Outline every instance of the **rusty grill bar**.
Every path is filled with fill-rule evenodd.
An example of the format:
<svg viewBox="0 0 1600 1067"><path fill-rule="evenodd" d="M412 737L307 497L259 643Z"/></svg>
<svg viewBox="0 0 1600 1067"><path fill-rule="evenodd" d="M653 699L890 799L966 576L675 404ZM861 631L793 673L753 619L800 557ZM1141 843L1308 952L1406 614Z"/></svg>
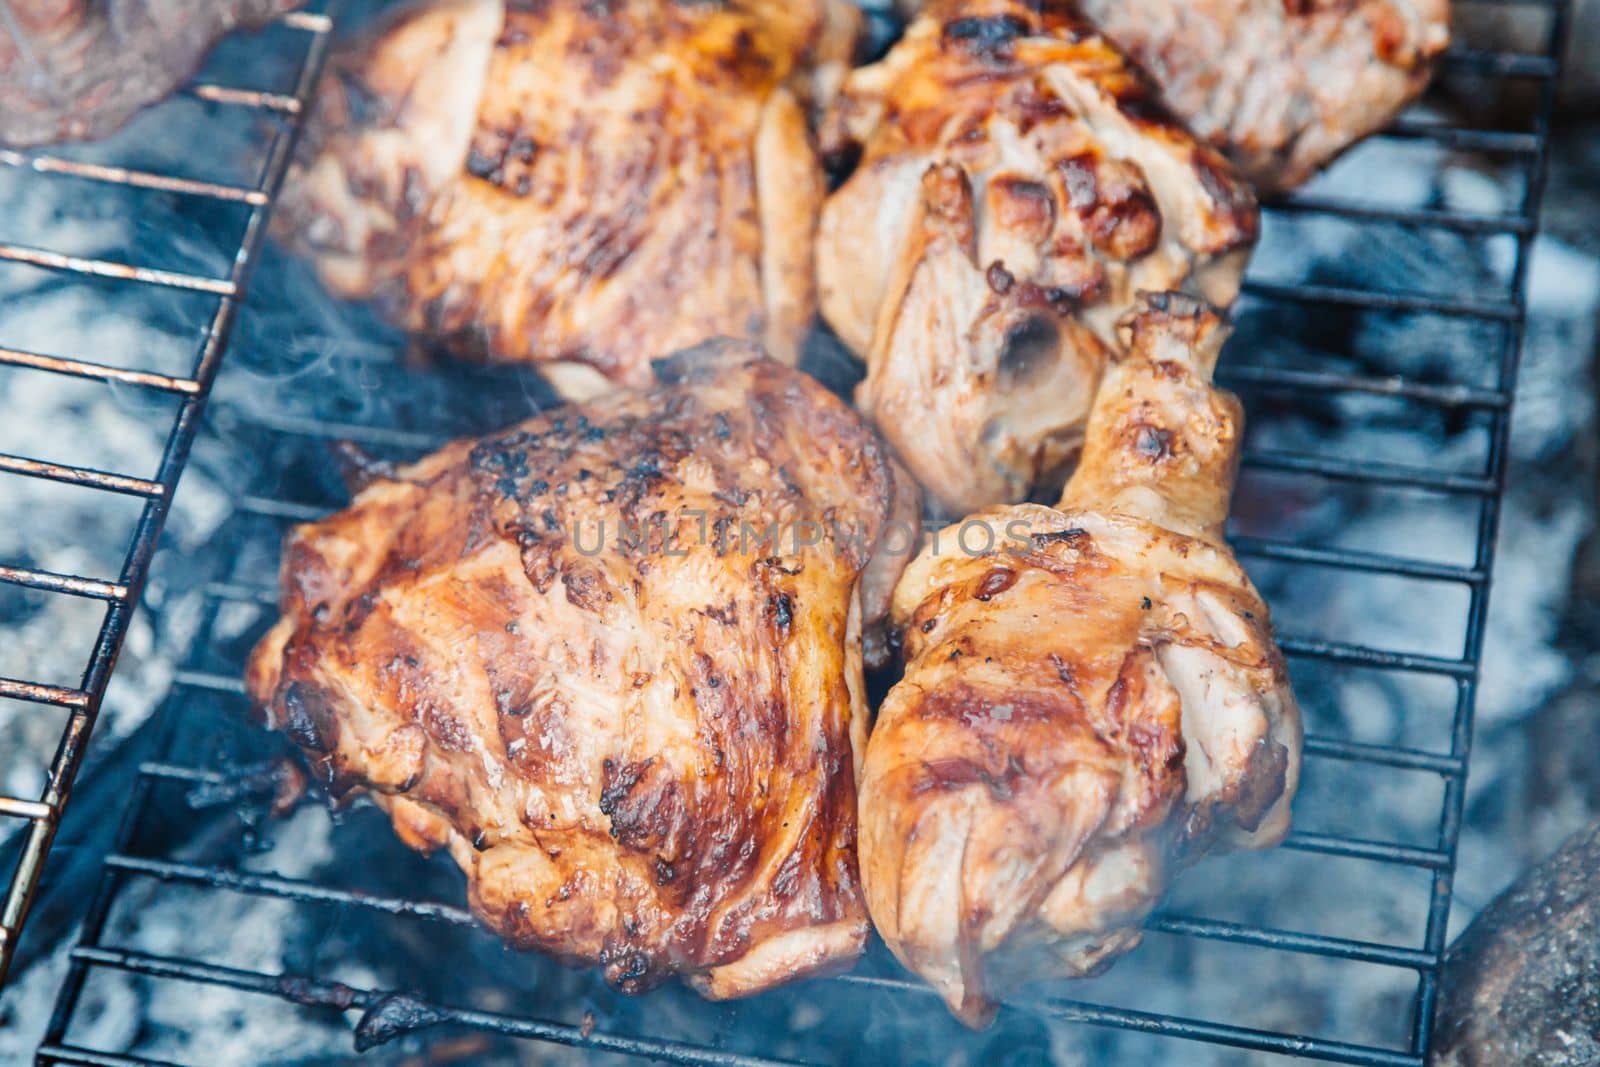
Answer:
<svg viewBox="0 0 1600 1067"><path fill-rule="evenodd" d="M1446 934L1506 465L1510 415L1526 321L1529 258L1545 179L1546 151L1567 15L1563 0L1477 0L1546 9L1549 29L1540 55L1453 51L1446 67L1534 82L1538 101L1529 133L1458 127L1407 117L1386 136L1499 155L1519 163L1527 180L1515 215L1390 208L1308 194L1270 207L1273 214L1511 238L1516 247L1505 291L1494 298L1454 298L1338 286L1250 283L1246 291L1255 301L1480 320L1501 331L1493 385L1475 386L1243 365L1218 371L1229 383L1267 394L1362 393L1487 418L1488 460L1472 473L1262 449L1247 452L1246 468L1463 498L1476 508L1476 548L1470 563L1452 563L1251 536L1233 540L1245 560L1440 583L1466 590L1464 641L1460 656L1428 655L1294 635L1294 618L1285 618L1281 645L1292 660L1441 678L1454 690L1447 751L1310 736L1307 758L1438 775L1444 788L1435 838L1423 845L1301 830L1290 836L1286 849L1417 870L1430 886L1420 944L1400 945L1162 912L1147 925L1162 934L1415 972L1417 985L1408 1041L1395 1047L1270 1030L1050 996L1019 1000L1007 1010L1051 1019L1340 1063L1414 1067L1424 1064ZM72 1036L87 981L98 972L122 972L154 982L196 983L338 1012L359 1012L358 1048L370 1015L401 998L427 1021L501 1037L686 1064L745 1065L805 1062L732 1051L714 1042L689 1042L548 1021L548 1005L501 1011L435 1002L399 989L362 988L315 973L276 973L127 948L110 918L120 896L136 883L169 885L473 930L477 924L460 905L393 892L358 891L303 877L138 852L139 830L159 818L158 790L187 789L190 797L256 780L270 791L270 767L219 768L185 756L185 738L208 723L236 719L245 701L237 661L219 666L213 647L219 613L232 606L271 607L275 590L224 576L204 587L206 614L189 664L163 707L154 757L143 761L38 1057L41 1064L156 1065L164 1061L86 1047ZM193 379L139 376L89 363L0 351L0 361L50 372L130 381L188 397L160 479L149 484L94 471L41 469L33 473L150 497L128 569L115 582L3 568L0 580L109 602L107 628L82 688L64 691L0 678L0 695L16 691L78 709L44 801L0 801L0 812L34 819L33 878L69 784L172 488L211 381L229 319L222 316ZM181 190L253 204L250 241L230 280L142 279L160 284L242 287L258 233L322 51L326 20L298 15L293 23L313 36L300 86L293 98L200 86L191 91L207 99L269 109L288 116L275 171L256 189ZM342 440L413 453L441 442L427 432L244 410L254 428L302 443ZM931 990L889 968L871 966L822 983L865 997L936 1006ZM323 507L247 491L235 500L236 522L266 523L276 530L324 515ZM169 178L108 170L96 179L171 189ZM12 153L0 163L50 171L57 163Z"/></svg>
<svg viewBox="0 0 1600 1067"><path fill-rule="evenodd" d="M225 352L239 302L247 286L264 236L269 207L284 177L301 125L299 114L319 75L332 21L325 15L296 13L282 22L304 34L304 57L290 107L279 107L280 101L242 97L236 102L256 109L278 107L287 117L274 119L257 186L240 188L59 158L49 153L0 150L0 166L83 179L91 182L250 205L251 210L225 277L207 277L61 253L47 249L0 243L0 261L25 264L56 272L112 279L132 285L162 286L215 295L218 299L201 336L191 372L180 377L0 347L0 366L128 385L174 394L183 398L166 434L159 470L151 479L0 453L0 471L141 498L145 501L116 578L104 579L52 573L21 567L0 567L0 582L59 595L99 599L108 606L79 685L70 688L0 677L0 696L71 709L42 794L36 801L0 795L0 815L29 819L20 860L8 883L0 914L0 984L4 983L25 920L109 680L146 578L176 488L201 424L201 416Z"/></svg>

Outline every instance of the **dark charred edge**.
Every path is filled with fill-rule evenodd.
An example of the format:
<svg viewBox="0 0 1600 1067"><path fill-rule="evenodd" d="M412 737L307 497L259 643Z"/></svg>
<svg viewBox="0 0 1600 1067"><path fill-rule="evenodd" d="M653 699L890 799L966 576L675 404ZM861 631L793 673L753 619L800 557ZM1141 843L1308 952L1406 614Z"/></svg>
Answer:
<svg viewBox="0 0 1600 1067"><path fill-rule="evenodd" d="M354 1045L358 1053L363 1053L397 1039L446 1021L446 1016L435 1007L406 993L394 993L380 998L364 1011L354 1030Z"/></svg>
<svg viewBox="0 0 1600 1067"><path fill-rule="evenodd" d="M289 739L302 748L319 755L326 755L335 748L338 734L338 722L328 706L325 693L311 684L301 681L293 681L284 690L279 702L283 718L281 730Z"/></svg>
<svg viewBox="0 0 1600 1067"><path fill-rule="evenodd" d="M669 385L690 384L707 379L719 371L726 371L762 360L765 356L760 346L750 341L725 336L711 339L652 361L652 366L659 382Z"/></svg>
<svg viewBox="0 0 1600 1067"><path fill-rule="evenodd" d="M944 47L959 49L988 63L1004 63L1012 58L1015 42L1036 32L1038 28L1034 23L1017 15L1003 14L984 16L960 17L945 23L941 30L941 41Z"/></svg>
<svg viewBox="0 0 1600 1067"><path fill-rule="evenodd" d="M1031 534L1030 539L1036 547L1043 547L1050 544L1059 543L1066 543L1076 545L1091 540L1091 535L1085 530L1077 527L1059 531L1051 531Z"/></svg>
<svg viewBox="0 0 1600 1067"><path fill-rule="evenodd" d="M1208 314L1215 315L1219 314L1216 309L1200 298L1177 291L1142 291L1137 295L1148 309L1178 317L1200 319Z"/></svg>
<svg viewBox="0 0 1600 1067"><path fill-rule="evenodd" d="M1217 251L1253 244L1259 236L1260 212L1256 194L1226 159L1213 150L1197 144L1191 152L1191 165L1204 190L1214 203L1219 214L1231 223L1236 232L1232 240Z"/></svg>
<svg viewBox="0 0 1600 1067"><path fill-rule="evenodd" d="M367 452L361 445L349 440L340 440L331 446L340 477L348 491L353 494L358 493L377 482L395 480L398 474L393 463L378 458Z"/></svg>
<svg viewBox="0 0 1600 1067"><path fill-rule="evenodd" d="M1201 298L1187 292L1139 290L1135 295L1134 305L1118 323L1118 332L1127 334L1131 342L1129 351L1140 352L1140 336L1147 330L1164 326L1182 330L1184 339L1192 348L1208 324L1217 329L1229 329L1232 320L1229 312L1218 308ZM1218 388L1219 395L1232 396Z"/></svg>

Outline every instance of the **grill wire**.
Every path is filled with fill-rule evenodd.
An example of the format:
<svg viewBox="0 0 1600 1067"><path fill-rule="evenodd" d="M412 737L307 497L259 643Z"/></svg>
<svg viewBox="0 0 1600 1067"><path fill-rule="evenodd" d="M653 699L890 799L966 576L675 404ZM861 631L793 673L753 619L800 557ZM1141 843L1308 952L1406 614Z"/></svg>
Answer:
<svg viewBox="0 0 1600 1067"><path fill-rule="evenodd" d="M1337 833L1295 831L1285 849L1414 869L1428 886L1422 943L1406 946L1161 912L1147 926L1163 934L1415 972L1417 992L1404 1047L1327 1038L1051 996L1019 999L1005 1013L1351 1064L1418 1065L1424 1063L1448 924L1508 447L1509 421L1524 337L1529 260L1544 183L1547 147L1567 15L1564 2L1515 1L1549 13L1545 49L1539 54L1451 51L1444 67L1488 78L1520 78L1536 85L1536 105L1528 132L1467 128L1407 116L1384 136L1500 156L1523 168L1519 210L1506 214L1388 208L1309 194L1270 207L1269 216L1313 216L1512 240L1514 248L1503 292L1494 296L1442 296L1328 284L1246 283L1246 294L1264 304L1429 315L1488 324L1499 331L1492 385L1438 384L1334 371L1230 364L1222 374L1234 386L1262 392L1367 394L1483 417L1488 428L1486 464L1474 472L1261 448L1246 450L1245 469L1455 497L1475 507L1476 547L1469 563L1449 563L1259 537L1232 538L1242 559L1452 585L1467 591L1462 655L1430 655L1294 635L1294 618L1280 617L1281 645L1292 661L1443 678L1454 704L1447 751L1308 736L1308 757L1439 776L1444 790L1433 843L1408 844ZM276 591L229 572L206 585L204 616L187 665L161 709L153 756L139 765L112 852L107 856L39 1055L40 1063L142 1065L163 1062L77 1044L90 979L103 972L226 988L354 1022L358 1049L442 1024L487 1036L690 1064L785 1064L790 1058L732 1050L725 1020L694 1041L550 1019L561 1007L532 998L467 1007L398 987L369 986L315 967L287 972L210 963L180 951L160 953L125 945L116 915L134 885L176 886L204 895L231 894L344 916L423 920L447 946L481 935L467 910L379 871L361 890L261 868L259 861L219 863L177 844L205 834L216 809L238 812L241 798L270 797L283 772L272 758L220 763L216 752L251 748L243 725L242 643L225 620L234 609L271 610ZM0 258L217 293L218 310L191 378L171 378L0 349L0 363L164 389L185 397L158 477L150 482L0 456L0 468L148 498L127 563L116 583L5 567L0 580L111 605L83 685L73 691L0 679L0 695L63 705L73 711L43 799L0 799L0 812L35 821L0 931L0 971L38 877L176 483L189 452L271 204L323 57L329 24L322 15L288 17L309 39L294 96L192 89L271 113L279 119L268 169L255 190L221 188L148 174L106 171L82 176L252 204L250 224L229 279L161 275L2 245ZM315 449L340 438L410 454L439 442L428 435L383 425L245 413L267 449ZM856 973L801 986L793 995L871 1000L913 1017L938 1010L930 990L883 961L881 949ZM275 545L287 524L320 518L328 509L249 488L235 501L236 517L220 536ZM824 1038L801 1061L852 1056L824 1026ZM69 165L44 157L5 152L0 162L42 171ZM473 950L461 949L460 966L474 966ZM360 825L387 834L382 819Z"/></svg>
<svg viewBox="0 0 1600 1067"><path fill-rule="evenodd" d="M331 21L324 15L297 13L283 19L283 25L303 33L304 57L292 95L203 83L188 85L184 94L227 107L259 113L272 123L258 182L251 188L74 161L45 151L25 152L0 148L0 166L250 208L225 278L150 268L11 243L0 243L0 262L23 264L56 273L109 279L135 286L153 286L215 296L209 320L200 325L197 355L188 375L172 376L6 347L0 332L0 366L21 368L97 382L132 386L180 398L153 479L0 453L0 472L64 483L144 501L117 578L106 580L15 566L0 566L0 584L107 603L106 611L78 686L68 687L0 676L0 697L66 709L68 715L40 797L28 799L0 795L0 816L28 819L19 860L11 876L0 912L0 986L4 983L25 920L133 614L141 596L176 486L185 468L264 237L268 212L286 171L323 62Z"/></svg>

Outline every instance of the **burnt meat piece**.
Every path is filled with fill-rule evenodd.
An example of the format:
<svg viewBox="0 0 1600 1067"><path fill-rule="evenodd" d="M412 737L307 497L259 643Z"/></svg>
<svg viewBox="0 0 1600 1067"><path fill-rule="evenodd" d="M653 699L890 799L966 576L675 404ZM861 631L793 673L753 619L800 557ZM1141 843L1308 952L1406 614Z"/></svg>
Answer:
<svg viewBox="0 0 1600 1067"><path fill-rule="evenodd" d="M104 137L116 131L135 113L165 97L197 70L214 44L233 29L259 25L299 5L296 0L0 0L0 143L21 147Z"/></svg>
<svg viewBox="0 0 1600 1067"><path fill-rule="evenodd" d="M867 746L861 782L861 869L872 919L894 954L929 981L961 1020L979 1026L993 1016L995 998L1016 980L1093 973L1139 942L1142 923L1179 867L1214 845L1266 848L1285 836L1300 763L1301 720L1264 603L1222 539L1242 426L1237 400L1209 384L1223 330L1215 314L1183 296L1166 294L1148 299L1133 322L1130 348L1106 373L1090 422L1084 458L1058 507L1023 505L982 511L934 542L908 568L894 595L893 622L905 632L906 673L883 703Z"/></svg>
<svg viewBox="0 0 1600 1067"><path fill-rule="evenodd" d="M283 559L281 620L259 644L248 667L248 690L270 724L300 745L335 796L354 789L370 794L412 848L446 849L467 875L474 912L512 943L603 968L611 983L633 992L679 973L709 998L735 997L855 960L868 932L856 865L855 735L865 731L862 625L881 610L896 575L875 565L876 590L866 580L879 534L896 507L894 474L885 452L854 412L812 380L736 342L719 342L670 362L675 383L545 415L485 439L460 441L364 489L346 511L292 532Z"/></svg>
<svg viewBox="0 0 1600 1067"><path fill-rule="evenodd" d="M1220 305L1235 299L1259 219L1253 194L1224 161L1164 115L1144 81L1103 38L1074 16L1013 0L948 0L930 5L882 62L851 73L824 136L826 149L861 148L860 167L824 205L817 256L822 312L838 334L868 365L856 400L931 494L951 513L1020 500L1041 489L1056 491L1079 448L1093 393L1120 320L1140 290L1194 289Z"/></svg>
<svg viewBox="0 0 1600 1067"><path fill-rule="evenodd" d="M581 400L617 385L649 386L651 357L723 335L763 342L773 357L792 364L814 316L813 230L825 186L806 111L829 97L852 53L861 16L844 0L614 0L548 0L538 4L445 0L403 9L374 36L336 59L322 89L304 160L291 176L277 217L279 234L315 259L324 283L343 297L377 299L404 328L445 340L461 355L497 361L539 363L565 397Z"/></svg>

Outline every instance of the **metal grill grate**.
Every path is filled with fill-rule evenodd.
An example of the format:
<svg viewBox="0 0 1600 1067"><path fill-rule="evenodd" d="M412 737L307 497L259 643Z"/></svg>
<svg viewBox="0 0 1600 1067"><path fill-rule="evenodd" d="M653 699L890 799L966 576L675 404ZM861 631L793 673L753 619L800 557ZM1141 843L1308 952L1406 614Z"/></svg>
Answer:
<svg viewBox="0 0 1600 1067"><path fill-rule="evenodd" d="M388 850L369 872L351 864L289 872L268 846L237 846L240 819L253 834L281 778L283 745L242 725L241 659L277 596L261 579L285 525L325 515L331 501L268 463L238 498L229 537L244 547L219 562L191 659L164 707L153 758L143 762L39 1055L41 1063L141 1065L167 1062L144 1054L97 1049L86 1025L86 988L113 973L156 985L235 990L252 1005L271 1002L339 1028L353 1022L358 1049L442 1026L492 1043L526 1041L696 1065L847 1061L867 1055L876 1018L915 1019L895 1040L943 1040L932 992L899 971L878 946L856 973L760 998L802 1013L808 999L835 1004L827 1023L775 1032L760 1006L711 1008L668 990L625 1004L592 980L524 956L499 957L464 908L447 863L426 863L389 841L382 818L356 811L334 832L341 842ZM1370 646L1330 637L1294 636L1296 617L1282 610L1278 621L1303 694L1337 670L1432 680L1444 688L1448 725L1437 744L1374 741L1330 733L1307 737L1308 766L1326 766L1358 783L1366 772L1421 775L1441 784L1436 824L1413 842L1317 828L1295 831L1284 853L1382 865L1415 873L1420 937L1404 944L1358 933L1363 902L1350 899L1328 933L1168 911L1148 924L1157 936L1227 947L1244 970L1264 951L1415 976L1407 1016L1395 1041L1357 1040L1156 1010L1137 979L1098 998L1095 983L1062 986L1007 1006L1000 1029L1039 1019L1353 1064L1418 1065L1424 1062L1447 926L1507 454L1510 411L1522 347L1531 239L1536 233L1565 5L1517 0L1546 20L1542 54L1453 52L1447 68L1533 86L1536 103L1528 130L1465 128L1408 116L1386 139L1496 155L1522 172L1517 211L1505 214L1402 208L1308 193L1271 208L1270 220L1335 219L1379 234L1433 232L1512 243L1499 292L1464 295L1314 281L1248 283L1249 303L1267 323L1252 336L1270 338L1274 309L1309 308L1326 314L1463 319L1487 357L1483 380L1435 381L1364 370L1238 362L1249 354L1230 347L1223 377L1256 399L1246 409L1259 416L1263 398L1366 397L1481 425L1486 435L1482 465L1399 463L1252 444L1245 458L1246 480L1296 479L1323 488L1421 494L1458 510L1474 530L1469 559L1398 555L1235 530L1234 544L1253 570L1280 574L1285 590L1312 572L1445 586L1464 594L1459 655ZM200 907L227 896L256 917L320 914L334 948L297 953L299 960L204 960L198 952L143 945L128 933L133 912L164 893ZM412 429L280 412L247 399L215 409L228 437L268 456L326 466L326 442L346 438L384 452L415 453L471 426ZM138 589L171 479L154 483L132 570L116 585L35 573L0 577L113 601L107 640L81 692L26 692L82 709L63 752L66 772L74 765L114 651L120 613ZM183 390L194 398L175 434L174 479L216 364L216 340ZM439 959L464 970L479 967L514 991L434 992ZM335 933L373 923L393 932L378 955L406 957L389 969ZM41 850L53 825L54 802L18 813L39 819ZM315 36L305 70L315 70L326 21L301 20ZM246 253L223 291L225 308L249 267ZM261 215L279 176L275 170L251 202ZM509 972L538 972L530 988L518 990ZM73 373L105 374L104 367L51 367ZM97 472L51 472L50 476L109 478ZM236 622L239 612L260 616L253 629Z"/></svg>
<svg viewBox="0 0 1600 1067"><path fill-rule="evenodd" d="M223 110L269 117L271 122L256 184L245 187L73 160L47 150L28 152L0 149L0 167L98 185L245 206L247 214L227 272L219 277L142 266L11 243L0 243L0 262L26 265L52 272L193 292L211 298L188 374L172 375L9 347L0 328L0 366L152 391L178 398L155 475L147 478L0 452L0 472L58 482L139 500L141 508L116 579L100 579L17 566L0 566L0 582L49 594L102 601L107 607L80 682L71 687L0 676L0 697L64 708L68 714L41 796L33 800L0 795L0 817L28 819L21 854L0 909L0 980L3 984L41 874L148 572L177 484L185 468L263 238L268 211L284 175L301 125L302 113L318 77L331 23L324 15L296 13L281 22L303 36L303 61L291 95L200 83L185 87L182 94L223 106Z"/></svg>

